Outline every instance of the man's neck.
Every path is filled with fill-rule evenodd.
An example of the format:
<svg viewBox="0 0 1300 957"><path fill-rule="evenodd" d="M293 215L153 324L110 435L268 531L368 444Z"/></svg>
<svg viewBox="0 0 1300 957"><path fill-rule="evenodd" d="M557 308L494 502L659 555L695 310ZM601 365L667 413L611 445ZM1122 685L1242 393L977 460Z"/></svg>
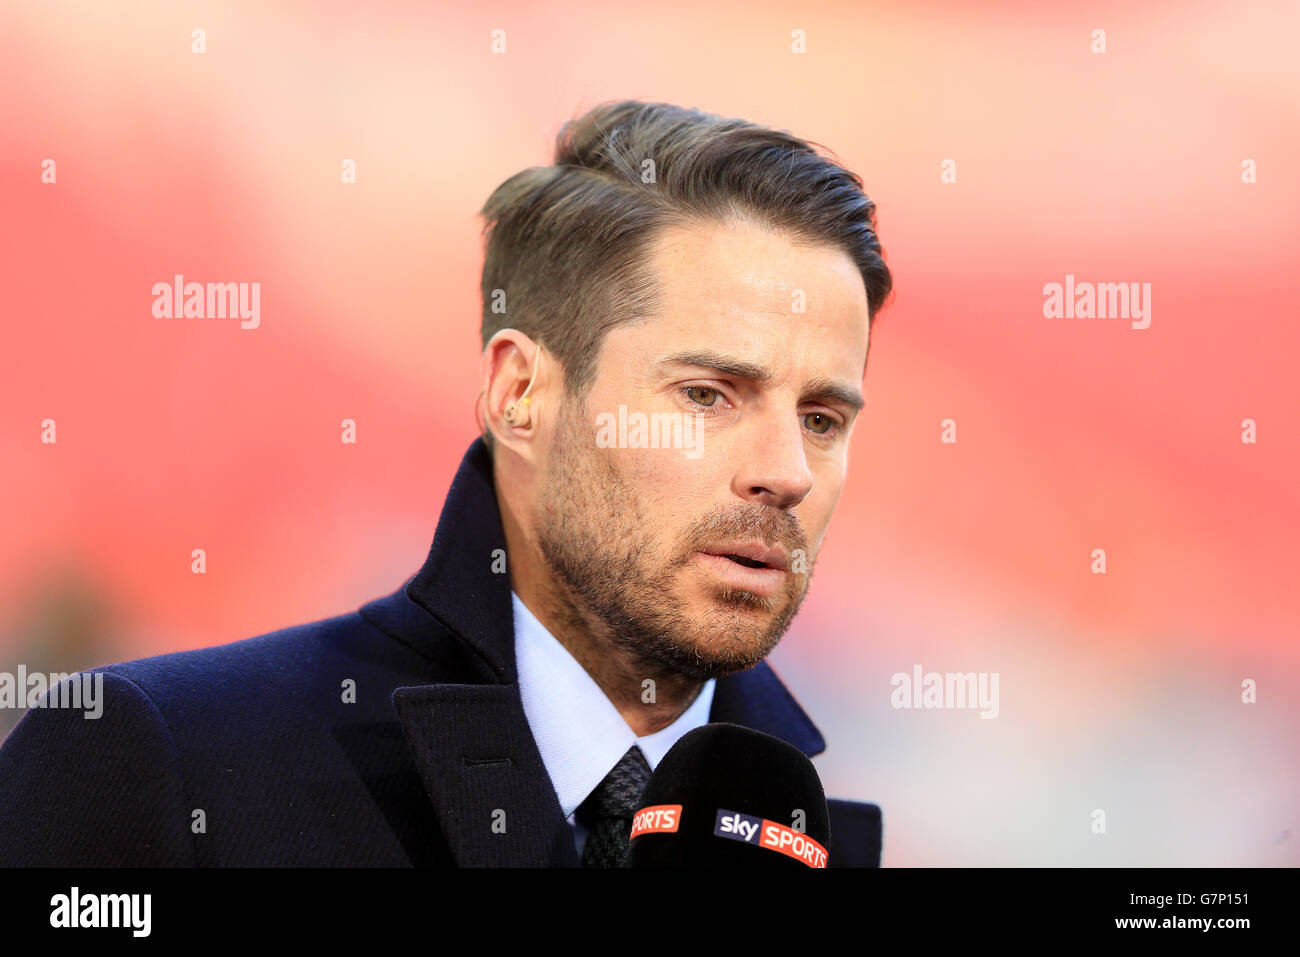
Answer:
<svg viewBox="0 0 1300 957"><path fill-rule="evenodd" d="M583 667L639 738L654 733L671 724L687 710L702 689L704 681L677 674L656 663L629 657L612 639L602 624L581 613L565 596L558 594L558 587L532 587L522 576L514 581L514 588L521 601L547 630Z"/></svg>

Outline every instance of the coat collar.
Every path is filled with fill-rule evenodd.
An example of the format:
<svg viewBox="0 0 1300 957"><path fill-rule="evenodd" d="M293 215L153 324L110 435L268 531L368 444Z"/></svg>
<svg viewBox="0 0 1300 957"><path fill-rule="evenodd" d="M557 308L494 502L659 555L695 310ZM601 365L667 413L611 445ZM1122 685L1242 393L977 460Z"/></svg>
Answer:
<svg viewBox="0 0 1300 957"><path fill-rule="evenodd" d="M451 484L426 562L405 587L406 595L436 619L462 646L467 663L458 681L396 689L393 701L426 789L436 809L453 856L461 866L578 866L576 850L524 715L515 669L513 616L509 576L505 571L505 538L495 493L490 455L481 437L470 446ZM766 662L717 680L709 721L736 723L781 738L812 757L826 748L821 733ZM437 636L427 630L407 636L415 645L435 643Z"/></svg>

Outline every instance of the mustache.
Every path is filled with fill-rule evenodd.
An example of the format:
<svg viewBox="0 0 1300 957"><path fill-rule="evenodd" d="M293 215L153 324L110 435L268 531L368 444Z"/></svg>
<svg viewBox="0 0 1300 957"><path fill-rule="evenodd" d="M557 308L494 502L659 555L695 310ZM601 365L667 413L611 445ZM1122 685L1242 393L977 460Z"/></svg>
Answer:
<svg viewBox="0 0 1300 957"><path fill-rule="evenodd" d="M719 543L739 539L756 539L768 547L782 550L788 558L796 549L808 553L806 536L796 516L788 511L754 503L710 514L689 526L681 535L683 562L699 550L705 550Z"/></svg>

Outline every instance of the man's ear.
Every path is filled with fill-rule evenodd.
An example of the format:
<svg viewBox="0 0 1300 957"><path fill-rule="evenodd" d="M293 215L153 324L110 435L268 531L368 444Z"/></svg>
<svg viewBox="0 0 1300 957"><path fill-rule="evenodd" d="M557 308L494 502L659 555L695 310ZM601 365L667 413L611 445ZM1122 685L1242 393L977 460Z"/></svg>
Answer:
<svg viewBox="0 0 1300 957"><path fill-rule="evenodd" d="M514 329L502 329L492 337L485 348L482 359L483 411L486 426L493 436L494 444L510 448L526 456L536 434L549 378L548 362L541 345L522 332Z"/></svg>

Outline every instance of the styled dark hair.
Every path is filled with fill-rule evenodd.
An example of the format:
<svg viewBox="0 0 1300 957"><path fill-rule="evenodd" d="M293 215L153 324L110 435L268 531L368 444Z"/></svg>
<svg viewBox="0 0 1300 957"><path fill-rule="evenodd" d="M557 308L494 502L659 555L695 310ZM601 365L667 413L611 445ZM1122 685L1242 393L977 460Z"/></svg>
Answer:
<svg viewBox="0 0 1300 957"><path fill-rule="evenodd" d="M505 180L483 204L485 259L481 280L483 346L502 328L516 328L540 343L563 364L568 392L581 397L593 378L600 344L611 327L655 315L656 288L647 264L649 244L665 226L749 220L789 233L796 241L836 245L855 261L865 283L869 321L874 319L893 286L875 229L874 202L863 192L861 178L790 133L674 105L627 100L599 105L560 128L552 166L526 168Z"/></svg>

